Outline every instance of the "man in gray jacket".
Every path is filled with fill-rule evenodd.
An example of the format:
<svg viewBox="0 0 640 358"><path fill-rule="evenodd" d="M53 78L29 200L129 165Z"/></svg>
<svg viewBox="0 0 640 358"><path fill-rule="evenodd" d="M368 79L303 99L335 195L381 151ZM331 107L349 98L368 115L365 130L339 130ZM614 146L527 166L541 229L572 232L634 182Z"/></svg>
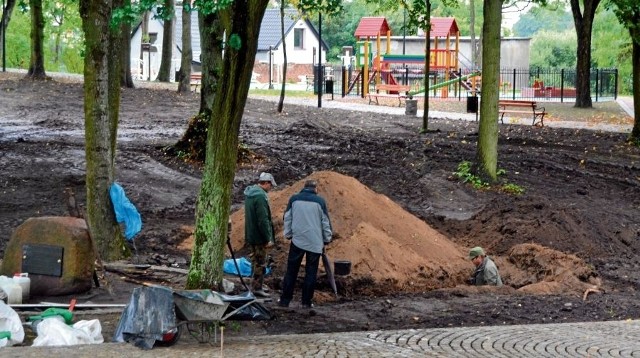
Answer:
<svg viewBox="0 0 640 358"><path fill-rule="evenodd" d="M278 302L280 306L287 307L292 299L295 285L302 260L306 255L305 276L302 291L302 306L311 309L320 258L326 244L331 241L332 231L325 200L317 194L317 180L307 180L302 191L290 197L284 216L284 237L291 240L286 273L284 277L282 294Z"/></svg>
<svg viewBox="0 0 640 358"><path fill-rule="evenodd" d="M471 284L479 286L484 285L502 286L503 284L496 265L485 253L482 247L475 247L470 250L469 257L472 262L476 267L471 279Z"/></svg>

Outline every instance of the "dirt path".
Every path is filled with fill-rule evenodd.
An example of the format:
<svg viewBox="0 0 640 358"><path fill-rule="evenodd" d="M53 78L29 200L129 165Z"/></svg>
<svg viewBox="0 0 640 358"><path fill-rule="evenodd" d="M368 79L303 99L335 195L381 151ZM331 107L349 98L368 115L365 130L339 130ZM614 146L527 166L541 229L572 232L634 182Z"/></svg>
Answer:
<svg viewBox="0 0 640 358"><path fill-rule="evenodd" d="M511 281L503 290L479 289L463 285L421 293L385 289L385 283L375 283L377 289L368 292L354 282L343 281L345 287L360 287L344 292L341 301L321 305L311 317L305 310L273 308L279 318L269 323L246 323L245 332L262 333L310 332L405 327L421 327L638 318L640 311L636 293L640 282L638 250L640 246L640 149L624 144L625 134L589 130L511 125L500 125L499 167L507 172L502 178L525 189L523 195L512 195L496 190L476 190L453 179L458 164L476 156L477 123L450 119L432 119L430 134L418 135L421 120L386 114L286 105L284 114L275 114L274 103L252 99L248 103L241 130L242 141L262 159L238 169L233 194L234 209L240 207L243 190L261 169L273 172L283 189L312 173L327 169L354 178L367 187L386 196L463 248L480 245L506 264L510 262L510 250L518 244L532 243L583 259L601 280L606 293L591 295L586 302L577 294L534 295L516 292L526 281ZM63 188L72 187L84 203L84 165L82 92L80 84L19 82L0 77L0 202L0 251L4 249L13 229L30 216L65 215ZM186 267L191 253L180 246L189 236L200 177L199 168L162 155L158 148L176 142L198 105L197 95L179 96L168 90L137 89L123 91L118 151L118 179L143 215L144 230L136 240L140 254L136 262ZM277 290L284 262L277 262L271 285ZM126 302L131 285L122 285L119 300ZM544 280L545 272L533 272L528 283ZM321 280L319 296L330 290ZM169 281L179 287L182 278L175 277Z"/></svg>

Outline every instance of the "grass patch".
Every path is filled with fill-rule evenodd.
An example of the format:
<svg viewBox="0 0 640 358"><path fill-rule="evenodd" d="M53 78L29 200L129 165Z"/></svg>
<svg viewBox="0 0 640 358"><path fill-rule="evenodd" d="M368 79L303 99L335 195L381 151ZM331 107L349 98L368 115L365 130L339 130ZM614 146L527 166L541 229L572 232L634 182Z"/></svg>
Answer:
<svg viewBox="0 0 640 358"><path fill-rule="evenodd" d="M318 97L312 91L292 90L285 90L285 97L306 98L311 98ZM281 89L280 88L274 89L250 89L249 94L265 96L270 96L279 97Z"/></svg>

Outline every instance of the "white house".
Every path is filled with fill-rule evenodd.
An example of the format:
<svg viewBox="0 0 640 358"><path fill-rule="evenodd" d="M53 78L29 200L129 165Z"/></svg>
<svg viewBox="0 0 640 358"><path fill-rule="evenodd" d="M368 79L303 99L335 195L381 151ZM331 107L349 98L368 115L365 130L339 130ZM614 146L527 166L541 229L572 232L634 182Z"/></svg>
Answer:
<svg viewBox="0 0 640 358"><path fill-rule="evenodd" d="M301 18L297 11L292 9L286 9L284 21L288 66L288 81L299 81L300 76L313 74L313 65L318 63L318 49L321 48L320 63L325 63L327 47L323 40L319 47L319 34L313 26L307 19ZM281 34L280 9L267 9L264 16L261 26L254 70L259 82L266 83L270 80L274 82L281 82L284 55ZM147 80L155 80L160 66L164 21L152 18L149 22L149 40L150 46L142 48L142 29L140 25L135 28L131 37L131 65L133 74L135 78ZM172 50L172 78L180 66L181 50L182 14L180 6L176 6L174 34L174 44ZM200 57L201 51L197 12L192 12L191 17L191 29L193 60L192 71L200 72ZM271 72L268 70L271 64Z"/></svg>

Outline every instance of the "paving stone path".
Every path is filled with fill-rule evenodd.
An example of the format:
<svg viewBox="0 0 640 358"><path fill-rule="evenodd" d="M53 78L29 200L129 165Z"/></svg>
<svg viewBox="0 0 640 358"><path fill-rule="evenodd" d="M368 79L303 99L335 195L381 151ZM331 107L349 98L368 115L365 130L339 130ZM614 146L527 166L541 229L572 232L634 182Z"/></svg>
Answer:
<svg viewBox="0 0 640 358"><path fill-rule="evenodd" d="M640 320L621 321L476 327L425 329L361 332L351 332L299 335L280 335L252 337L229 337L221 344L219 339L211 344L197 344L179 341L174 347L156 348L146 351L137 348L130 344L116 344L112 343L88 346L64 347L15 347L0 349L3 357L90 357L94 358L109 357L267 357L443 357L619 357L640 357Z"/></svg>

